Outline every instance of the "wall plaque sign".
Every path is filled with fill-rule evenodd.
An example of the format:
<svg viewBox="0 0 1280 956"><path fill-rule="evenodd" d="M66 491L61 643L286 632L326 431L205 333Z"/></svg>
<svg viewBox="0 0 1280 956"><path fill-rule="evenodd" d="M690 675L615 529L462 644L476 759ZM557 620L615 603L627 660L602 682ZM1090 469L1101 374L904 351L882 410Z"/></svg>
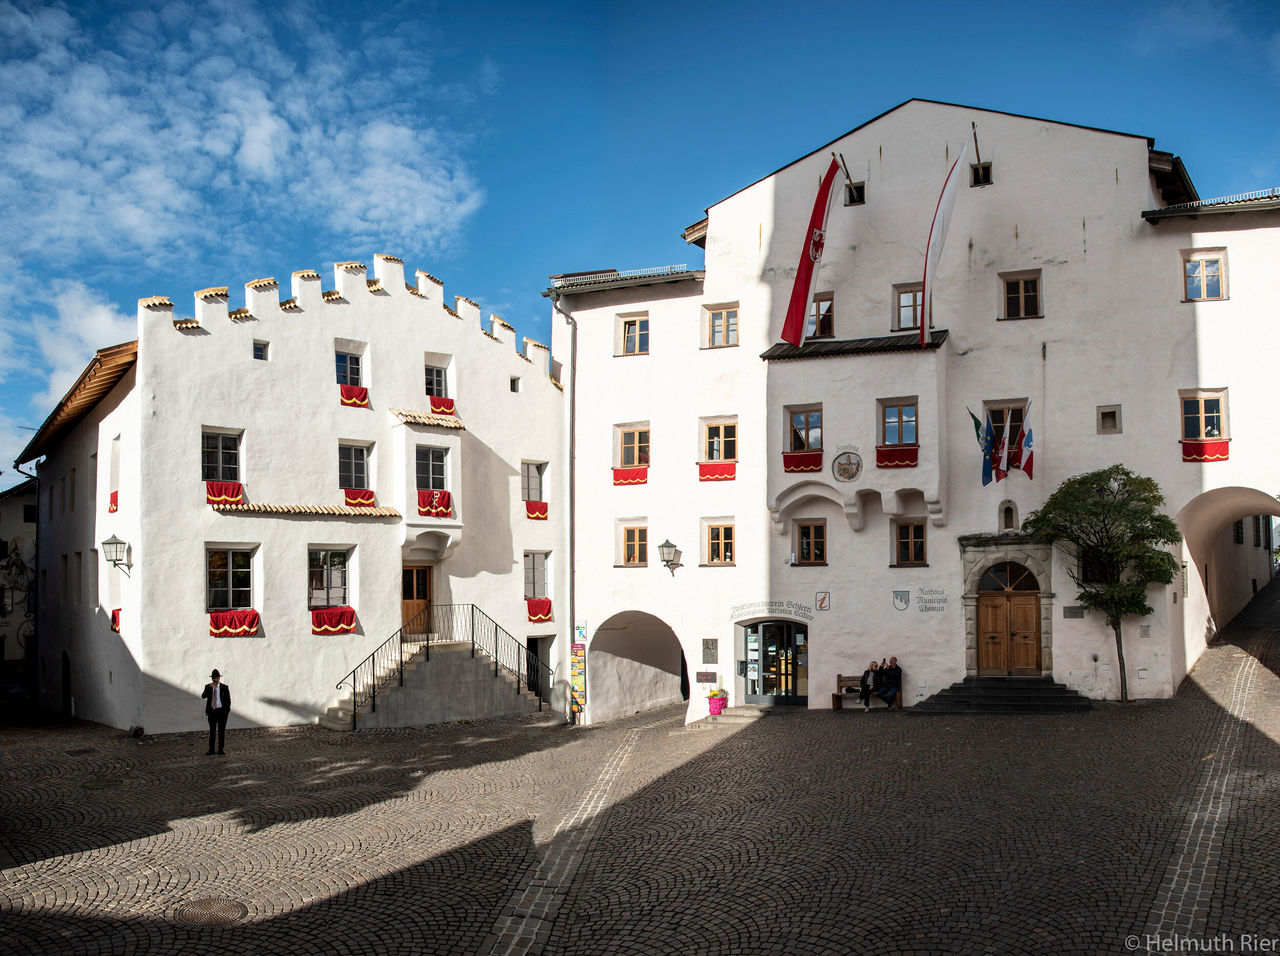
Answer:
<svg viewBox="0 0 1280 956"><path fill-rule="evenodd" d="M714 684L718 683L718 673L713 671L696 671L696 682L700 684Z"/></svg>
<svg viewBox="0 0 1280 956"><path fill-rule="evenodd" d="M861 456L852 451L839 454L832 460L832 475L835 480L841 482L853 482L862 474L863 464Z"/></svg>
<svg viewBox="0 0 1280 956"><path fill-rule="evenodd" d="M714 664L718 663L718 639L702 639L702 664Z"/></svg>

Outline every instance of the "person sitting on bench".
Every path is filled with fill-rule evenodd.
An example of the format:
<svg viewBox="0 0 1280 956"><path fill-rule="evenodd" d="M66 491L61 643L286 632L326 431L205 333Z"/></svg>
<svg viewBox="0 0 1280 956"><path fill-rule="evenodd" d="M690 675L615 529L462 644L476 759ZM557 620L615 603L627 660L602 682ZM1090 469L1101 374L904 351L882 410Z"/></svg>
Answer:
<svg viewBox="0 0 1280 956"><path fill-rule="evenodd" d="M871 694L879 689L879 675L877 662L872 660L860 680L859 695L860 701L864 707L864 711L870 711L869 701Z"/></svg>
<svg viewBox="0 0 1280 956"><path fill-rule="evenodd" d="M880 685L876 691L876 695L890 707L895 706L895 702L901 693L902 671L897 662L897 658L890 656L888 665L879 669L878 673Z"/></svg>

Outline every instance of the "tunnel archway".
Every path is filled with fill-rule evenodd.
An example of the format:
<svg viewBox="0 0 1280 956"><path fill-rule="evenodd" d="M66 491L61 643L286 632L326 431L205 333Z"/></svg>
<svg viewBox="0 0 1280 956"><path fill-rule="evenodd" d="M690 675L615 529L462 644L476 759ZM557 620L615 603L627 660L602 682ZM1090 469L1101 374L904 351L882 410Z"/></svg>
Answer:
<svg viewBox="0 0 1280 956"><path fill-rule="evenodd" d="M624 611L611 616L596 629L589 643L587 653L588 709L591 723L599 723L689 699L688 680L683 648L673 629L658 617L641 611Z"/></svg>
<svg viewBox="0 0 1280 956"><path fill-rule="evenodd" d="M1183 583L1183 594L1193 599L1201 596L1211 620L1207 627L1209 631L1222 628L1243 609L1252 597L1272 576L1270 550L1272 545L1268 518L1259 542L1249 520L1254 516L1280 516L1280 503L1275 496L1255 488L1232 486L1207 491L1188 501L1174 516L1184 538L1184 554L1190 559L1184 572L1191 579ZM1244 520L1243 534L1237 536L1234 524Z"/></svg>

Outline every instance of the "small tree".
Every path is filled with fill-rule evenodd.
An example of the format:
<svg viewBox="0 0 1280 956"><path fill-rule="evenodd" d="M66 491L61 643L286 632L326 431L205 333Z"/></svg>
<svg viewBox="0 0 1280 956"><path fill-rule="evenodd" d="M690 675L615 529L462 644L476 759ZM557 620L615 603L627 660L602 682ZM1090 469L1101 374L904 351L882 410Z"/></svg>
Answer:
<svg viewBox="0 0 1280 956"><path fill-rule="evenodd" d="M1133 473L1120 464L1108 468L1069 478L1052 493L1041 508L1025 517L1022 530L1039 542L1067 544L1079 559L1079 565L1068 564L1068 573L1079 590L1077 600L1086 608L1102 613L1114 633L1121 685L1121 701L1128 701L1121 623L1124 616L1151 614L1147 593L1150 586L1172 582L1178 570L1178 561L1164 548L1182 540L1175 522L1161 510L1166 503L1155 480Z"/></svg>

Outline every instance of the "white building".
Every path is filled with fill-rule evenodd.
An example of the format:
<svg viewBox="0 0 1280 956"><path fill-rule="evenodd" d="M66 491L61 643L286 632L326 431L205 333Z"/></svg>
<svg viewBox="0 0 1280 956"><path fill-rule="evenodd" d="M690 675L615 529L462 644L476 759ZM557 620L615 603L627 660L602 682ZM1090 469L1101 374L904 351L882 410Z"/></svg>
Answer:
<svg viewBox="0 0 1280 956"><path fill-rule="evenodd" d="M0 492L0 676L8 682L22 682L28 647L34 643L34 609L29 607L30 573L34 570L36 557L37 501L37 483L33 478Z"/></svg>
<svg viewBox="0 0 1280 956"><path fill-rule="evenodd" d="M205 724L199 691L215 666L233 690L232 727L312 722L345 693L336 689L362 661L390 639L412 641L482 638L504 631L544 662L567 656L566 522L562 395L548 349L526 339L516 350L512 328L495 317L483 325L478 305L464 298L445 306L440 281L422 272L407 286L401 259L378 255L371 280L360 263L336 263L331 291L312 270L293 274L291 297L283 301L273 278L246 283L244 307L229 311L226 287L195 292L193 319L175 319L173 304L162 296L139 301L137 341L101 350L18 459L41 462L39 693L44 703L114 727L143 726L150 732L196 729ZM499 656L518 673L529 666L527 651L502 646ZM114 562L107 551L118 542L124 554Z"/></svg>
<svg viewBox="0 0 1280 956"><path fill-rule="evenodd" d="M1277 513L1268 356L1280 345L1273 304L1280 296L1280 195L1201 203L1180 161L1141 136L913 99L712 205L684 237L705 249L705 266L553 276L554 352L566 357L574 457L574 622L589 636L587 715L595 721L682 697L682 658L691 683L723 683L734 701L786 701L828 707L838 674L860 673L869 659L901 658L908 705L971 675L1045 675L1093 699L1119 696L1113 635L1100 620L1076 607L1065 554L1017 537L1019 522L1068 476L1119 462L1157 479L1184 534L1179 581L1150 595L1155 613L1125 625L1130 696L1168 697L1211 638L1271 576L1269 516ZM813 295L810 336L801 348L777 343L819 182L835 152L850 174L831 210ZM964 178L932 294L934 320L926 349L917 343L925 244L944 178L966 144ZM1034 478L1017 469L984 487L970 410L1001 434L1025 422L1034 435ZM655 551L664 538L682 548L682 565L669 574ZM706 713L703 693L693 692L690 718Z"/></svg>

